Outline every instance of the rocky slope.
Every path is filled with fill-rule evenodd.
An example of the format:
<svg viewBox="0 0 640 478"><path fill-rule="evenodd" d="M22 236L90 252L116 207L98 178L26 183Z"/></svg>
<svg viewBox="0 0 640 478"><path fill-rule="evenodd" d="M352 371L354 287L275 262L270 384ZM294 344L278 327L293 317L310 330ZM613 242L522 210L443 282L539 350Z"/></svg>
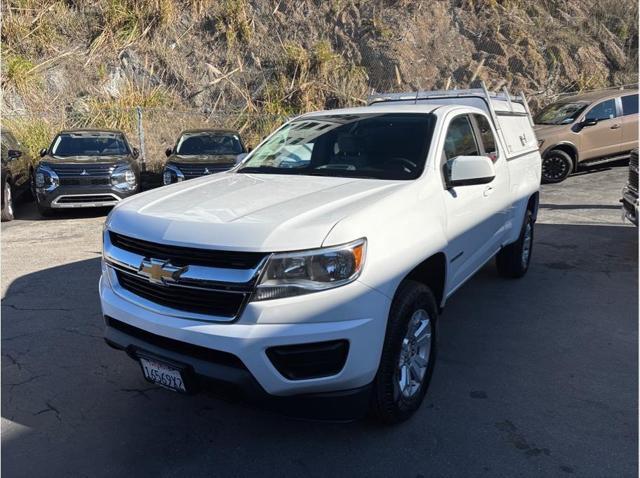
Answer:
<svg viewBox="0 0 640 478"><path fill-rule="evenodd" d="M637 2L633 0L435 0L431 1L387 0L150 0L143 2L132 0L2 0L2 111L9 120L27 115L55 123L64 112L64 122L134 128L130 108L137 106L164 111L194 111L208 118L221 111L244 115L287 115L306 110L362 103L370 91L466 87L482 79L492 88L507 87L529 93L533 108L564 91L591 89L637 81ZM25 136L47 136L47 124L41 124L41 133L25 132ZM17 128L34 129L33 121ZM271 122L265 121L261 128L268 129ZM164 115L158 114L151 127Z"/></svg>

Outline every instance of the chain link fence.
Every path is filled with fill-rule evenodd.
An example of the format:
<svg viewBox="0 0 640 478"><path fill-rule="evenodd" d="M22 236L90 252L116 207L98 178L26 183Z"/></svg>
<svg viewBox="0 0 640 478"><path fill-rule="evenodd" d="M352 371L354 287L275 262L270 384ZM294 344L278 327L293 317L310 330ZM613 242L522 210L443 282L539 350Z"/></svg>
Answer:
<svg viewBox="0 0 640 478"><path fill-rule="evenodd" d="M106 109L90 116L81 112L61 112L31 111L27 113L3 115L3 127L14 132L28 150L32 158L36 158L40 149L48 147L55 134L61 130L81 128L110 128L124 131L130 143L141 151L140 159L145 170L153 172L161 171L165 158L164 150L174 145L181 131L189 129L209 128L214 129L229 129L238 131L247 146L254 147L267 135L288 118L284 115L238 112L217 112L206 114L195 110L187 111L135 107L137 108Z"/></svg>

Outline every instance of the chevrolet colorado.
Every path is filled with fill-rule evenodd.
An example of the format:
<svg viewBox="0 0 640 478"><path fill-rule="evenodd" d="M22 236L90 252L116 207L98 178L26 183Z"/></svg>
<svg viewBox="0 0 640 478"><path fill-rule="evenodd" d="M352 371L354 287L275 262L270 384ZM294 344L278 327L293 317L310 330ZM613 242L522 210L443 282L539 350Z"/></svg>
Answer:
<svg viewBox="0 0 640 478"><path fill-rule="evenodd" d="M494 256L499 274L517 279L527 272L531 258L542 163L525 98L483 89L379 95L366 107L308 113L293 119L275 131L232 170L140 194L117 204L105 222L100 294L108 344L138 360L146 380L187 394L204 385L232 386L282 406L286 412L319 418L350 419L370 409L384 422L395 423L409 418L425 397L435 362L438 318L449 296Z"/></svg>

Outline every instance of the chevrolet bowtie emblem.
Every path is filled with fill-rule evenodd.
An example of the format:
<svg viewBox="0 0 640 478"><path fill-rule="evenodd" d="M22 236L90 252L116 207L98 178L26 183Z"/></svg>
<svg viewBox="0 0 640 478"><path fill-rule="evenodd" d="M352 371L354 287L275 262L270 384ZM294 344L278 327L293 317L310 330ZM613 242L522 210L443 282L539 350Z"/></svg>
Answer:
<svg viewBox="0 0 640 478"><path fill-rule="evenodd" d="M87 169L83 169L83 170L80 174L80 175L85 176L89 174L86 170Z"/></svg>
<svg viewBox="0 0 640 478"><path fill-rule="evenodd" d="M188 270L188 266L180 267L174 266L168 261L150 258L145 258L141 263L139 269L140 275L147 277L150 282L160 284L177 281L182 274Z"/></svg>

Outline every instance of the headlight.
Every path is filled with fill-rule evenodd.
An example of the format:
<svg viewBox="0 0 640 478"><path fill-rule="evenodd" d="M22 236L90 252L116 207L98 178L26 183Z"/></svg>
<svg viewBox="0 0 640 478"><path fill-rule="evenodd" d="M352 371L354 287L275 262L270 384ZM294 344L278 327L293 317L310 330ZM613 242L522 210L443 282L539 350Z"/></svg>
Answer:
<svg viewBox="0 0 640 478"><path fill-rule="evenodd" d="M180 182L184 180L184 176L182 172L176 166L172 165L166 165L163 175L163 184L166 185L176 182Z"/></svg>
<svg viewBox="0 0 640 478"><path fill-rule="evenodd" d="M540 148L544 142L544 140L542 139L538 139L538 148Z"/></svg>
<svg viewBox="0 0 640 478"><path fill-rule="evenodd" d="M263 300L289 297L334 288L347 284L356 280L360 274L365 260L366 244L366 239L362 238L349 244L300 252L273 254L268 260L252 300Z"/></svg>
<svg viewBox="0 0 640 478"><path fill-rule="evenodd" d="M59 178L57 174L52 169L45 165L41 165L37 167L35 174L35 185L37 189L48 191L52 191L59 186Z"/></svg>
<svg viewBox="0 0 640 478"><path fill-rule="evenodd" d="M136 177L134 172L129 165L123 165L115 168L111 175L111 184L115 187L122 190L129 191L136 189Z"/></svg>

